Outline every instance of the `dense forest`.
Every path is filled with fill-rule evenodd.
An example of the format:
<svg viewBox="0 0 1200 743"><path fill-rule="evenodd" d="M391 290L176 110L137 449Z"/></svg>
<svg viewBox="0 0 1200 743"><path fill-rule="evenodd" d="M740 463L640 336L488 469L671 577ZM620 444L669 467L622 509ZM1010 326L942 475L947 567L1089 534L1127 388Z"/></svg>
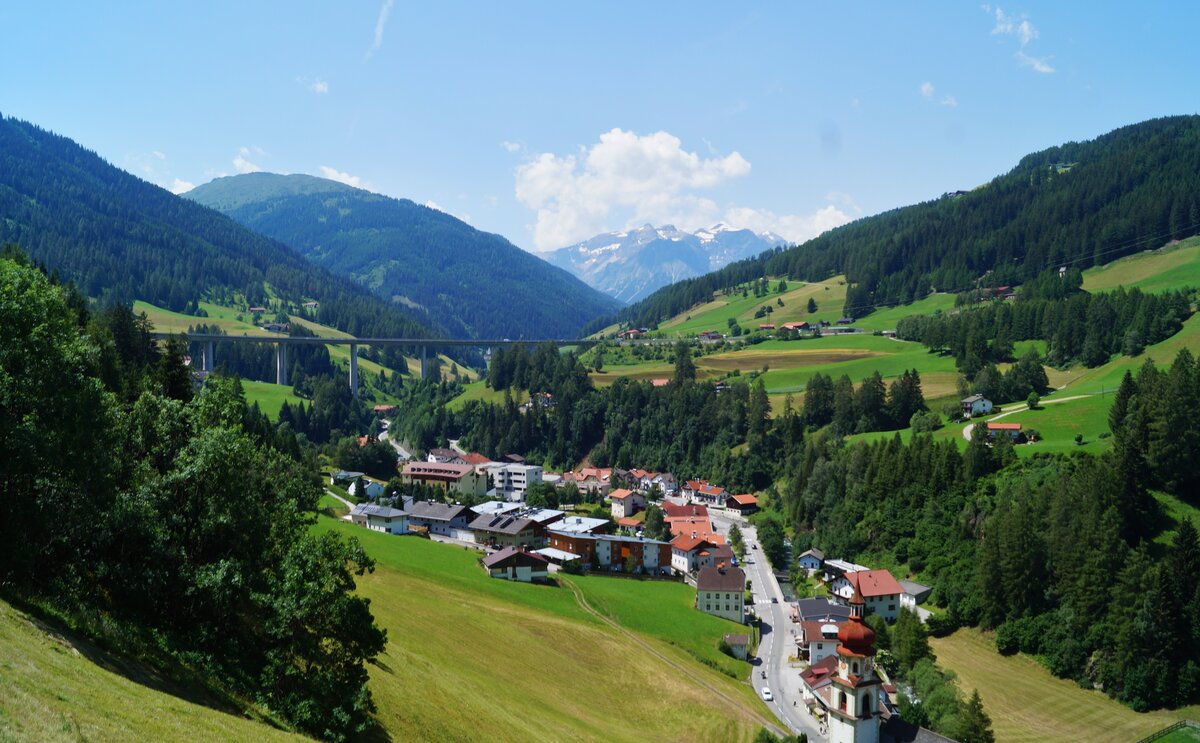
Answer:
<svg viewBox="0 0 1200 743"><path fill-rule="evenodd" d="M180 313L208 296L235 295L250 305L266 301L269 290L295 306L308 299L321 302L314 319L359 337L434 337L435 320L375 296L350 280L313 265L287 246L258 234L217 213L146 182L111 165L74 142L17 119L0 117L0 244L16 243L35 260L74 282L85 295L109 303L141 299Z"/></svg>
<svg viewBox="0 0 1200 743"><path fill-rule="evenodd" d="M615 309L619 303L593 289L566 272L517 247L500 236L482 232L441 211L310 176L254 173L217 179L186 194L187 198L221 211L246 226L295 248L316 264L359 281L384 298L423 308L456 338L575 338L586 323Z"/></svg>
<svg viewBox="0 0 1200 743"><path fill-rule="evenodd" d="M156 673L190 687L200 684L212 699L248 700L309 734L336 741L371 729L373 708L365 665L383 649L386 634L375 625L366 600L354 595L355 577L374 566L355 541L310 531L320 489L313 453L286 427L277 427L245 402L237 378L213 375L197 395L178 342L159 347L149 336L149 325L120 305L92 312L78 291L58 285L10 249L0 259L0 594L64 623L116 651L149 664Z"/></svg>
<svg viewBox="0 0 1200 743"><path fill-rule="evenodd" d="M757 258L739 262L711 274L674 284L619 312L614 319L635 326L651 326L712 298L714 292L765 276L786 276L817 281L842 273L851 284L845 304L846 315L864 316L874 307L907 303L936 291L959 292L981 285L991 287L1024 283L1047 269L1063 266L1083 269L1200 232L1200 116L1178 116L1156 119L1124 127L1087 142L1074 142L1027 155L1009 172L978 188L861 219L791 248L766 252ZM613 321L594 322L593 331Z"/></svg>

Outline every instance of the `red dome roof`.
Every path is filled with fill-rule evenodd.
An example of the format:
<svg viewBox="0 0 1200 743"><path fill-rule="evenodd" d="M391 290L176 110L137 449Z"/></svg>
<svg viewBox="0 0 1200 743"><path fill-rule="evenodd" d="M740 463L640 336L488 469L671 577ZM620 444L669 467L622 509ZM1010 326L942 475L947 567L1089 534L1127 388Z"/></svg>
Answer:
<svg viewBox="0 0 1200 743"><path fill-rule="evenodd" d="M848 621L843 623L839 626L838 637L839 641L847 650L859 655L870 655L874 654L875 631L855 616Z"/></svg>

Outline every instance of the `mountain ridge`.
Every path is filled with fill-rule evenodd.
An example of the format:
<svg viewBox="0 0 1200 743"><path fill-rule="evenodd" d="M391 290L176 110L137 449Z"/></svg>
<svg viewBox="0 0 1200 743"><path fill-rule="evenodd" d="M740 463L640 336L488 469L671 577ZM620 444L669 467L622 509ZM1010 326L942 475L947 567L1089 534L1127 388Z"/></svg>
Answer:
<svg viewBox="0 0 1200 743"><path fill-rule="evenodd" d="M575 244L544 253L546 260L569 271L591 286L627 303L639 301L663 286L719 269L732 262L755 256L788 241L770 232L756 233L748 229L737 229L723 223L689 233L670 224L657 227L651 224L629 230L606 232Z"/></svg>
<svg viewBox="0 0 1200 743"><path fill-rule="evenodd" d="M394 304L420 308L430 314L456 338L575 336L590 320L619 308L618 302L590 288L570 274L521 249L499 235L483 232L440 210L314 176L299 174L252 173L215 179L186 193L184 197L218 210L247 227L287 244L315 263L358 282Z"/></svg>

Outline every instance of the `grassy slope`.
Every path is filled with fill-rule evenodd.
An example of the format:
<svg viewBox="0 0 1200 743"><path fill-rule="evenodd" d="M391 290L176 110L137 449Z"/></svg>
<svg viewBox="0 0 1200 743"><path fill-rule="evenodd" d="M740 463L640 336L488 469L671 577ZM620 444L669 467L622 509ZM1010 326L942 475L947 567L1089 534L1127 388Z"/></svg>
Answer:
<svg viewBox="0 0 1200 743"><path fill-rule="evenodd" d="M659 325L659 332L670 337L691 337L706 330L727 331L729 318L735 318L744 329L753 330L760 324L779 324L792 321L812 321L826 320L833 322L840 318L847 288L842 277L835 277L826 281L807 284L790 283L789 289L782 294L775 293L774 288L777 280L772 282L770 293L764 297L754 297L752 293L744 298L738 293L729 295L719 294L711 302L695 307ZM764 306L771 306L773 310L771 314L758 319L754 318L755 311ZM817 313L807 313L807 302L810 297L818 303ZM783 299L784 307L778 307L777 299Z"/></svg>
<svg viewBox="0 0 1200 743"><path fill-rule="evenodd" d="M371 599L373 612L389 633L389 645L378 667L372 669L372 685L387 732L397 739L466 740L748 740L765 716L751 689L705 667L665 643L650 642L675 664L654 656L583 609L567 588L515 584L488 578L476 562L480 553L414 538L400 538L367 532L344 523L322 518L318 528L335 529L358 536L380 565L378 571L360 580L360 591ZM734 701L717 702L710 686L720 690Z"/></svg>
<svg viewBox="0 0 1200 743"><path fill-rule="evenodd" d="M260 409L272 419L277 419L282 406L285 401L293 408L300 404L301 399L293 394L291 386L248 380L242 380L242 385L248 404L258 403Z"/></svg>
<svg viewBox="0 0 1200 743"><path fill-rule="evenodd" d="M1100 267L1085 270L1083 288L1088 291L1100 291L1114 289L1119 286L1137 287L1150 292L1158 292L1186 288L1200 288L1200 236L1182 241L1175 245L1121 259Z"/></svg>
<svg viewBox="0 0 1200 743"><path fill-rule="evenodd" d="M126 741L134 730L138 739L159 741L244 741L303 740L260 723L218 711L153 688L148 676L143 683L114 671L113 658L71 635L47 631L7 603L0 601L0 741Z"/></svg>
<svg viewBox="0 0 1200 743"><path fill-rule="evenodd" d="M1022 654L1005 658L996 652L991 636L972 629L961 629L949 637L930 639L940 665L958 674L960 687L968 694L978 688L998 742L1049 741L1132 741L1161 729L1179 719L1200 717L1200 706L1178 710L1137 713L1095 690L1086 690L1071 681L1055 678L1032 658Z"/></svg>
<svg viewBox="0 0 1200 743"><path fill-rule="evenodd" d="M487 386L483 380L465 385L462 393L447 404L447 409L452 411L460 409L472 400L480 400L491 403L499 404L504 402L504 392L494 390ZM522 392L513 397L515 401L520 404L528 401L528 392Z"/></svg>

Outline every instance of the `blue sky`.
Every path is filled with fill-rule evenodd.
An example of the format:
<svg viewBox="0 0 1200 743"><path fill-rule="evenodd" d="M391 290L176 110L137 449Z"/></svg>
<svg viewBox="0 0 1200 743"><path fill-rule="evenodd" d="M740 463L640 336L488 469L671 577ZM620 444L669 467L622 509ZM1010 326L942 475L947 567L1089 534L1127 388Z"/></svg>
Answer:
<svg viewBox="0 0 1200 743"><path fill-rule="evenodd" d="M1029 152L1157 116L1198 112L1200 87L1192 54L1200 4L1063 2L1035 4L899 3L413 3L400 0L337 2L238 2L6 3L0 10L6 61L0 69L0 112L34 122L83 143L116 165L173 190L251 169L324 175L442 209L531 250L544 250L643 222L696 228L717 222L775 231L798 241L847 220L982 184Z"/></svg>

